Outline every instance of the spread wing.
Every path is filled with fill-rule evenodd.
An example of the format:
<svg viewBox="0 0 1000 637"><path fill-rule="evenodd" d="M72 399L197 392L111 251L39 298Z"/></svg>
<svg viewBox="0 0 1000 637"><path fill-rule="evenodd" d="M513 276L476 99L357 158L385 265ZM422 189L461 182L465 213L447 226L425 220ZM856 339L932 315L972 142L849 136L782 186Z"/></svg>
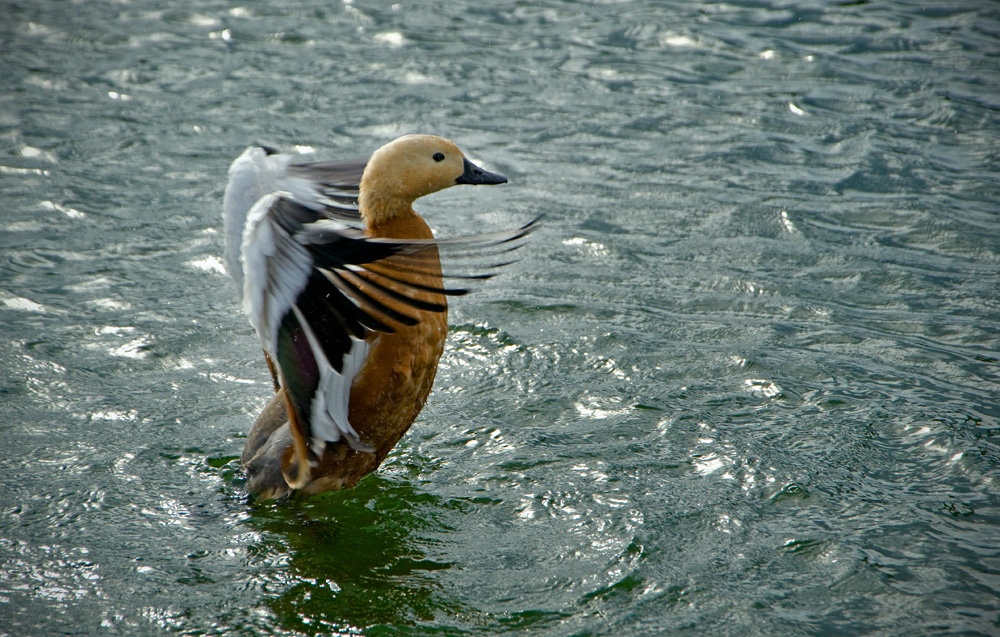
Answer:
<svg viewBox="0 0 1000 637"><path fill-rule="evenodd" d="M416 325L418 311L444 311L447 304L427 300L427 294L451 296L467 294L469 283L494 276L493 270L509 261L509 255L537 225L537 220L516 229L446 240L398 240L367 237L353 221L350 205L356 215L356 187L337 176L346 163L287 165L286 175L315 184L309 193L319 199L306 199L301 192L275 191L261 195L247 211L239 254L243 306L266 354L277 369L278 382L284 390L293 441L294 460L283 463L286 479L294 489L308 483L310 466L317 461L327 443L343 440L355 450L372 452L373 448L360 439L348 419L350 388L367 357L371 332L392 332L401 325ZM470 265L461 273L441 274L439 253ZM231 178L226 199L236 201L235 187ZM455 287L445 285L444 280L458 281Z"/></svg>
<svg viewBox="0 0 1000 637"><path fill-rule="evenodd" d="M320 196L317 200L323 204L325 216L351 221L361 221L358 206L359 186L364 169L367 160L347 160L343 161L291 164L287 171L291 177L304 179L314 184Z"/></svg>
<svg viewBox="0 0 1000 637"><path fill-rule="evenodd" d="M309 208L326 218L337 219L360 226L360 215L358 209L358 191L361 178L367 159L314 163L293 163L291 156L263 146L250 146L230 165L224 199L225 260L227 270L242 293L243 273L240 251L249 213L264 196L275 193Z"/></svg>

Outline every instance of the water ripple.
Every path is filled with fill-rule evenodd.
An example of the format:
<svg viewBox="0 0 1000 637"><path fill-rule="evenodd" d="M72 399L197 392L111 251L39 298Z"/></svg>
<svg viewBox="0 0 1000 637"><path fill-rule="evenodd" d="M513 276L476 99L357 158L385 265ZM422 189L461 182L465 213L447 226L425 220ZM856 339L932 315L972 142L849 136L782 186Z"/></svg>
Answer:
<svg viewBox="0 0 1000 637"><path fill-rule="evenodd" d="M364 0L222 6L134 1L67 13L46 2L12 5L0 25L5 70L0 82L0 181L7 205L0 243L0 349L6 503L0 506L0 595L13 632L359 633L364 632L708 634L766 633L994 632L998 616L997 463L1000 459L997 165L997 19L985 5L880 3L537 2L382 4ZM449 341L428 407L380 472L350 492L274 506L247 502L235 464L247 427L270 393L270 379L220 263L219 209L225 166L247 143L267 143L324 158L361 156L394 136L416 131L443 133L512 180L501 189L453 189L417 204L440 236L454 236L547 216L519 261L451 307Z"/></svg>

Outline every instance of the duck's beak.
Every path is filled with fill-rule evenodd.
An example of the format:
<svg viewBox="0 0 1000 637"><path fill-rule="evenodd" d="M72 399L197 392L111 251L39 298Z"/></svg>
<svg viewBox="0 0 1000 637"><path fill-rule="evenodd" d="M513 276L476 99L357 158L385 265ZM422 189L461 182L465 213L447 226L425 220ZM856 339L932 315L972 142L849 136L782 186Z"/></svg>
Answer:
<svg viewBox="0 0 1000 637"><path fill-rule="evenodd" d="M456 180L456 184L479 185L494 185L508 182L507 178L499 174L486 171L473 163L464 157L464 172Z"/></svg>

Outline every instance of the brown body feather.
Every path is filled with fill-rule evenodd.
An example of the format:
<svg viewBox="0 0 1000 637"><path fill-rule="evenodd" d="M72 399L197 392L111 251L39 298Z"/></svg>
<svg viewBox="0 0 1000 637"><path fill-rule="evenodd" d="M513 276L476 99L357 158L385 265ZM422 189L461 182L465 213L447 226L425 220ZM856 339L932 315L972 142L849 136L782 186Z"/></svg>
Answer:
<svg viewBox="0 0 1000 637"><path fill-rule="evenodd" d="M443 288L438 249L432 246L416 255L396 255L380 260L374 271L387 272L411 286L380 278L379 283L410 298L441 306L441 312L416 308L376 289L370 294L385 305L418 320L412 326L393 322L393 332L370 331L366 338L370 346L366 360L352 382L349 403L349 418L361 441L375 449L373 453L353 449L345 442L328 443L317 461L302 474L300 464L307 455L308 439L304 439L294 421L289 428L288 408L283 389L279 390L256 420L247 439L241 462L247 470L249 490L268 498L280 497L291 491L290 482L307 494L352 487L365 475L375 470L412 424L429 397L447 335L447 303L445 295L418 288ZM412 208L413 199L462 182L456 181L468 164L461 152L450 141L425 135L401 145L398 140L373 154L361 182L359 202L368 237L417 240L434 239L427 224ZM426 156L446 152L448 161L435 160L427 167ZM377 278L370 273L357 273L361 277Z"/></svg>

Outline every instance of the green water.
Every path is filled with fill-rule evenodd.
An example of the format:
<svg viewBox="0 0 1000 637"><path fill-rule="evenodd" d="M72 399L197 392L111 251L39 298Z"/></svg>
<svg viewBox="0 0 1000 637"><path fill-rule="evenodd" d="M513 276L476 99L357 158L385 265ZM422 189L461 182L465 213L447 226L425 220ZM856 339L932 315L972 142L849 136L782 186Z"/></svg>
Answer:
<svg viewBox="0 0 1000 637"><path fill-rule="evenodd" d="M0 443L0 634L501 634L599 635L994 634L1000 631L1000 92L1000 21L991 3L571 2L412 3L342 2L0 2ZM272 391L257 343L221 268L221 200L226 167L249 143L266 143L319 160L360 156L409 131L452 137L476 161L511 178L502 188L454 188L417 204L441 237L504 228L546 214L522 260L452 307L449 342L429 405L381 470L352 491L274 505L249 502L235 462L250 424Z"/></svg>

